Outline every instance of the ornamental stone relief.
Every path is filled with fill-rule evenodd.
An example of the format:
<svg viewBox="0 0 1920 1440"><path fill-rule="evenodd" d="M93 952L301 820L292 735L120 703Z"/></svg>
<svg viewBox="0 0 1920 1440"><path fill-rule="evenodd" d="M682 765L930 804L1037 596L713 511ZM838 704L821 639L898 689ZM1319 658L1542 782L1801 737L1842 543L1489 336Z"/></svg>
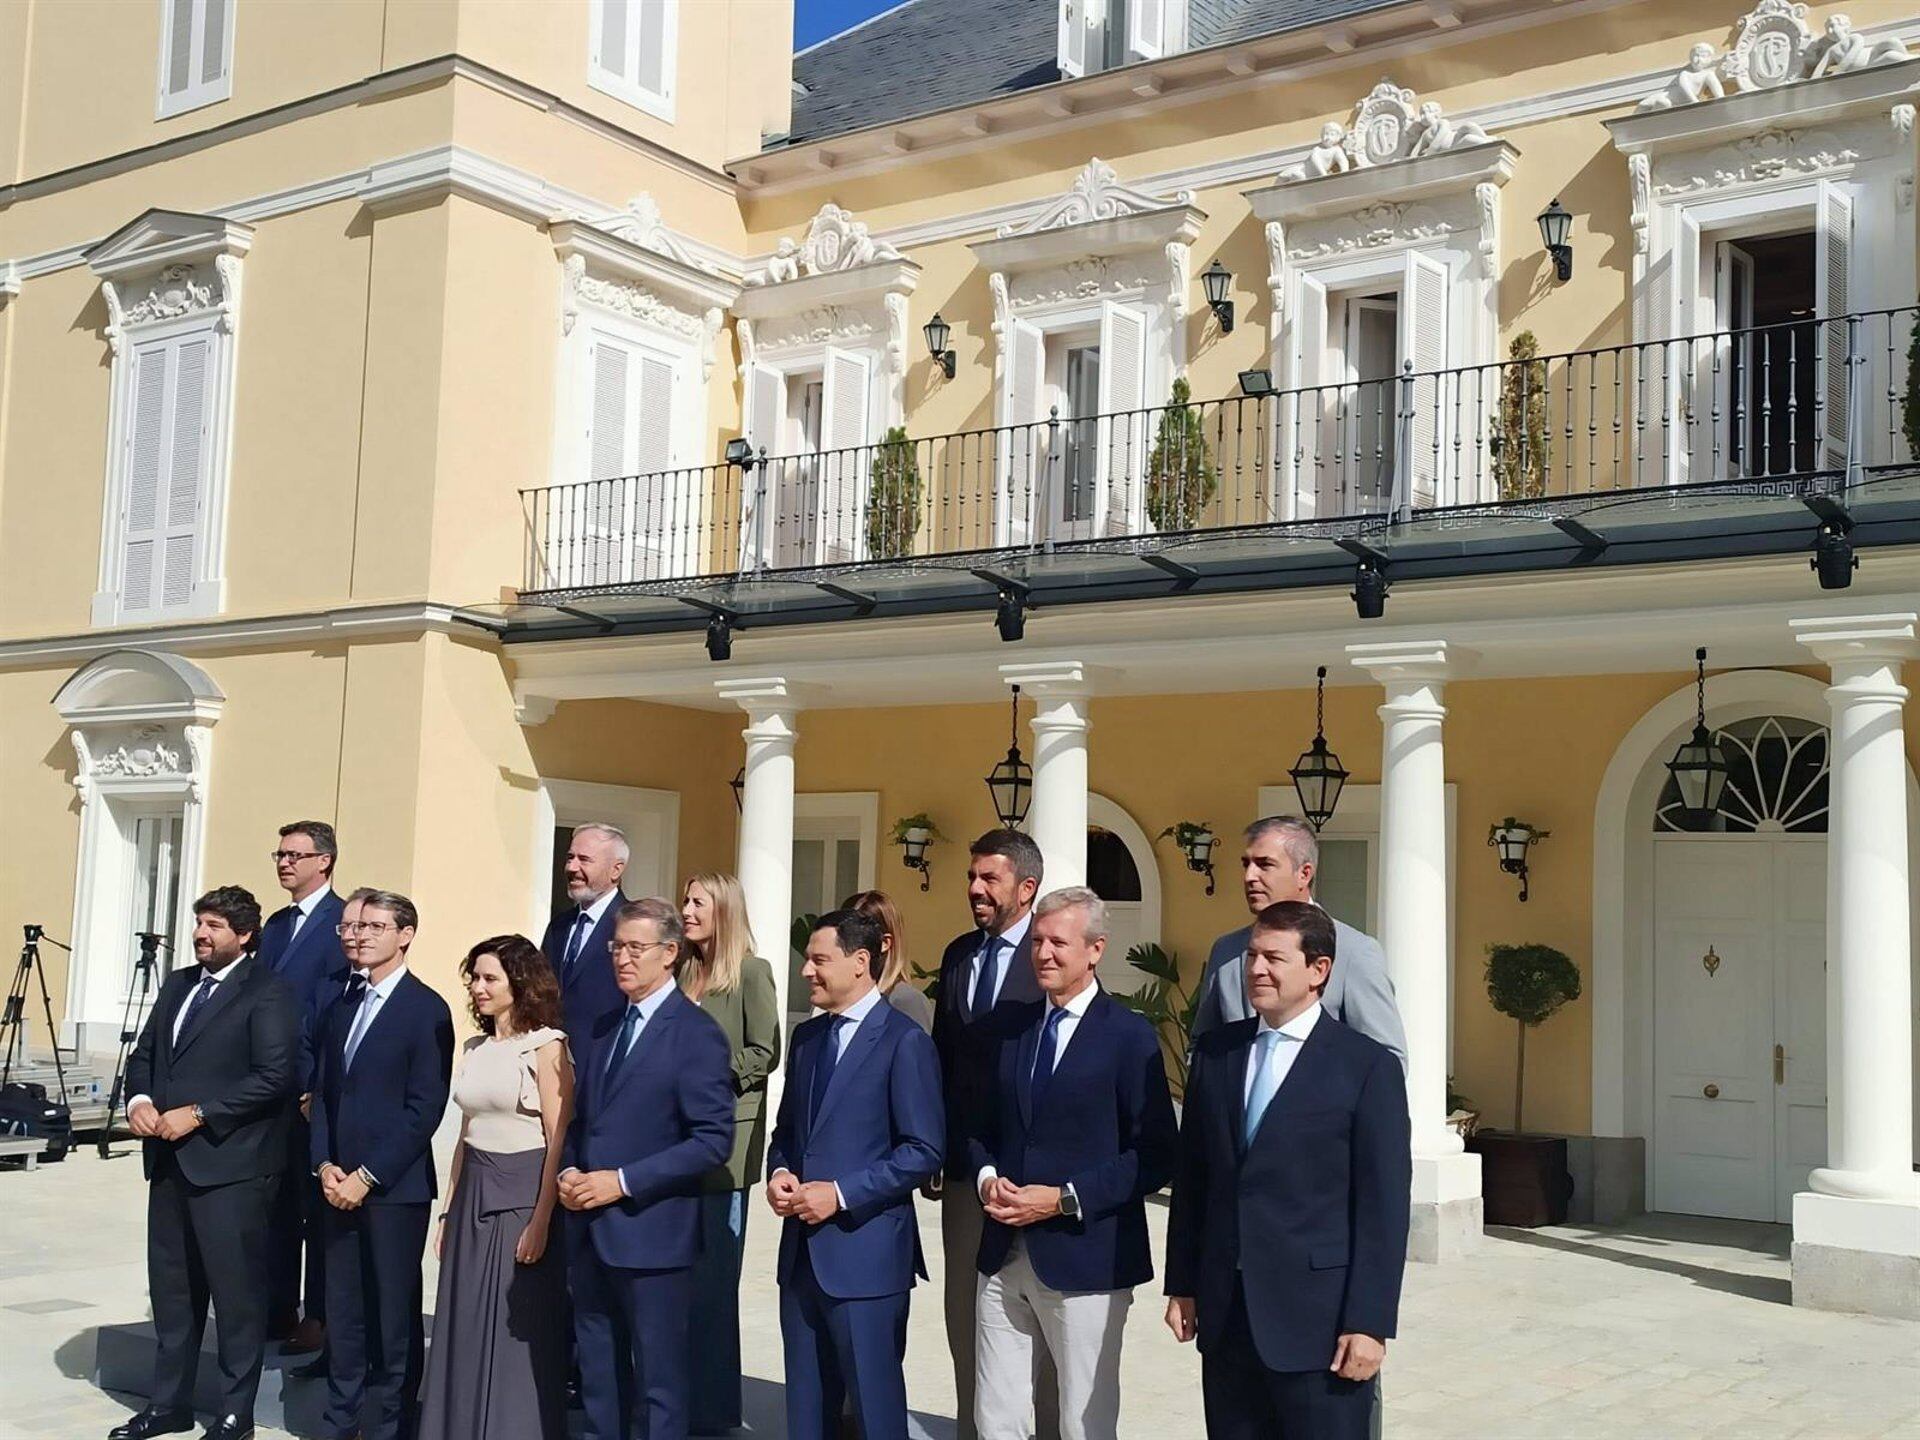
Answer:
<svg viewBox="0 0 1920 1440"><path fill-rule="evenodd" d="M877 313L878 305L859 304L855 305L822 305L784 316L759 321L755 327L753 344L756 355L779 348L810 344L836 344L869 339L882 332L884 327Z"/></svg>
<svg viewBox="0 0 1920 1440"><path fill-rule="evenodd" d="M702 315L666 301L640 282L588 273L584 255L568 256L563 269L566 293L562 316L563 333L571 333L581 305L589 305L656 326L674 335L691 339L700 338L707 327Z"/></svg>
<svg viewBox="0 0 1920 1440"><path fill-rule="evenodd" d="M77 759L74 783L84 801L91 800L98 782L175 781L193 798L199 798L205 775L209 732L205 726L142 725L98 730L76 725L68 734Z"/></svg>
<svg viewBox="0 0 1920 1440"><path fill-rule="evenodd" d="M597 228L660 256L709 274L717 273L713 266L692 252L678 233L666 225L658 202L647 192L640 192L630 199L623 210L612 215L588 221Z"/></svg>
<svg viewBox="0 0 1920 1440"><path fill-rule="evenodd" d="M1470 195L1459 200L1443 202L1379 203L1327 219L1296 222L1287 236L1286 258L1294 262L1443 238L1458 231L1482 227L1482 199ZM1486 235L1481 236L1481 245L1492 243Z"/></svg>
<svg viewBox="0 0 1920 1440"><path fill-rule="evenodd" d="M1066 191L1028 222L1003 224L996 232L999 238L1038 233L1078 224L1115 219L1192 204L1192 191L1181 190L1168 200L1122 184L1112 166L1097 157L1091 158Z"/></svg>
<svg viewBox="0 0 1920 1440"><path fill-rule="evenodd" d="M208 263L197 265L182 263L167 265L134 285L103 279L102 290L108 309L108 337L116 351L126 328L201 313L216 313L221 331L231 333L233 313L238 297L240 258L221 254Z"/></svg>
<svg viewBox="0 0 1920 1440"><path fill-rule="evenodd" d="M1888 141L1862 127L1767 130L1724 145L1660 160L1655 167L1653 194L1664 197L1749 183L1773 181L1784 176L1814 174L1852 164L1886 151Z"/></svg>
<svg viewBox="0 0 1920 1440"><path fill-rule="evenodd" d="M1143 257L1112 258L1090 257L1011 276L1008 285L1008 303L1016 310L1136 292L1172 283L1166 266L1154 266ZM1185 252L1187 246L1167 246L1168 253L1177 248Z"/></svg>
<svg viewBox="0 0 1920 1440"><path fill-rule="evenodd" d="M839 272L885 261L896 261L904 258L896 248L871 236L867 225L836 204L828 202L814 216L803 239L782 236L764 269L749 274L744 281L749 286L775 285L815 275Z"/></svg>
<svg viewBox="0 0 1920 1440"><path fill-rule="evenodd" d="M1302 163L1280 171L1280 181L1299 181L1409 160L1488 142L1491 138L1479 124L1448 119L1437 101L1418 102L1415 92L1383 79L1355 108L1349 123L1329 122L1322 127L1320 139Z"/></svg>
<svg viewBox="0 0 1920 1440"><path fill-rule="evenodd" d="M1763 0L1736 24L1724 55L1705 42L1692 47L1686 64L1660 89L1644 97L1636 108L1641 112L1664 110L1725 98L1728 94L1755 92L1910 59L1906 45L1897 35L1870 40L1858 33L1846 15L1833 15L1817 35L1806 21L1808 6L1795 0Z"/></svg>

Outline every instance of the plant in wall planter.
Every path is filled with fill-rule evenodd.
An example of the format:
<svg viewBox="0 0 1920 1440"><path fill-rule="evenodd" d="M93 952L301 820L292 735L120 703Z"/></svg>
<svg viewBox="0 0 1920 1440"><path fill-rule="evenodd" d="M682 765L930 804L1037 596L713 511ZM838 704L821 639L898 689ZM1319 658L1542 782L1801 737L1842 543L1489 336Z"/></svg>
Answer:
<svg viewBox="0 0 1920 1440"><path fill-rule="evenodd" d="M1156 839L1172 839L1185 855L1188 868L1195 873L1207 875L1206 893L1210 896L1216 893L1211 854L1217 842L1217 838L1206 822L1180 821L1162 831Z"/></svg>
<svg viewBox="0 0 1920 1440"><path fill-rule="evenodd" d="M921 872L921 888L924 892L930 888L930 868L926 854L931 844L944 838L932 821L923 811L896 820L890 833L890 842L901 845L903 866Z"/></svg>
<svg viewBox="0 0 1920 1440"><path fill-rule="evenodd" d="M1488 946L1485 976L1489 999L1495 1009L1518 1025L1513 1128L1509 1131L1479 1130L1468 1146L1482 1156L1485 1220L1491 1224L1534 1226L1564 1222L1572 1187L1565 1138L1524 1134L1524 1074L1527 1031L1541 1024L1582 992L1579 968L1564 952L1542 944L1495 944Z"/></svg>

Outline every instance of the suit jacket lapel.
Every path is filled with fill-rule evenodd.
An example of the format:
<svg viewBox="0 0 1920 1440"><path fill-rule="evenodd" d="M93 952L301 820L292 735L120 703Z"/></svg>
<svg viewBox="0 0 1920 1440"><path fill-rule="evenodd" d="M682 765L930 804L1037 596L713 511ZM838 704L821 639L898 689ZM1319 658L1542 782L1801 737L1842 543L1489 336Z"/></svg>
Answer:
<svg viewBox="0 0 1920 1440"><path fill-rule="evenodd" d="M331 902L334 898L330 893L317 902L312 913L307 916L282 952L275 970L280 974L291 968L294 957L309 948L311 944L317 943L316 933L330 929L337 922ZM290 915L286 923L291 926L293 922Z"/></svg>
<svg viewBox="0 0 1920 1440"><path fill-rule="evenodd" d="M1245 1114L1247 1075L1258 1031L1257 1026L1244 1043L1236 1047L1228 1071L1228 1116L1232 1142L1236 1155L1244 1157L1246 1151L1245 1126Z"/></svg>
<svg viewBox="0 0 1920 1440"><path fill-rule="evenodd" d="M1325 1044L1323 1032L1327 1019L1324 1010L1313 1030L1301 1044L1299 1053L1294 1056L1293 1063L1269 1104L1254 1138L1257 1143L1271 1132L1279 1133L1276 1117L1299 1105L1307 1089L1312 1086L1318 1051Z"/></svg>
<svg viewBox="0 0 1920 1440"><path fill-rule="evenodd" d="M176 1058L204 1033L215 1016L234 1001L241 987L249 981L251 971L240 967L250 967L255 963L251 957L244 957L234 963L234 969L224 980L220 981L188 1028L183 1031L172 1047L172 1054Z"/></svg>
<svg viewBox="0 0 1920 1440"><path fill-rule="evenodd" d="M873 1054L886 1023L889 1007L883 997L862 1020L840 1056L814 1118L816 1124L824 1120L838 1098L849 1086L852 1076ZM824 1033L830 1038L832 1030L831 1025L823 1027Z"/></svg>
<svg viewBox="0 0 1920 1440"><path fill-rule="evenodd" d="M654 1057L666 1040L668 1029L678 1018L676 1013L683 998L677 991L665 997L633 1041L633 1052L628 1055L606 1088L603 1103L610 1102L614 1094L628 1083L637 1069L657 1063ZM602 1060L603 1067L610 1058L619 1033L619 1026L616 1022Z"/></svg>
<svg viewBox="0 0 1920 1440"><path fill-rule="evenodd" d="M1044 1009L1036 1022L1022 1033L1016 1053L1016 1090L1022 1120L1029 1130L1033 1120L1032 1093L1032 1077L1040 1035L1046 1021L1046 1013Z"/></svg>
<svg viewBox="0 0 1920 1440"><path fill-rule="evenodd" d="M403 997L414 979L410 971L377 1006L359 1041L354 1057L356 1063L376 1036L382 1036L390 1027L387 1022L389 1014L403 1003ZM341 1033L342 1059L344 1065L346 1041L351 1035L354 1011L349 1011L349 1017Z"/></svg>

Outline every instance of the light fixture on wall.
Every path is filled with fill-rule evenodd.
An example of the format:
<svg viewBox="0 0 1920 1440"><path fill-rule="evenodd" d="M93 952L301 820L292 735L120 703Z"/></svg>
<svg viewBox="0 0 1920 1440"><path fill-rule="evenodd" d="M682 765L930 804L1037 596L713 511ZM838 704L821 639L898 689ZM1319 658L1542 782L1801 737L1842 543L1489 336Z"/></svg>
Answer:
<svg viewBox="0 0 1920 1440"><path fill-rule="evenodd" d="M1274 385L1271 371L1266 369L1250 369L1239 372L1238 381L1242 395L1251 398L1265 397L1274 393Z"/></svg>
<svg viewBox="0 0 1920 1440"><path fill-rule="evenodd" d="M1820 587L1826 590L1846 589L1851 586L1852 572L1860 565L1850 537L1851 520L1844 516L1830 516L1822 520L1816 535L1810 567L1817 574Z"/></svg>
<svg viewBox="0 0 1920 1440"><path fill-rule="evenodd" d="M1573 218L1557 197L1536 218L1544 244L1554 264L1557 282L1565 282L1572 277L1573 251L1569 240Z"/></svg>
<svg viewBox="0 0 1920 1440"><path fill-rule="evenodd" d="M1357 566L1353 591L1350 596L1355 605L1358 618L1363 621L1382 618L1391 585L1384 561L1375 557L1361 557Z"/></svg>
<svg viewBox="0 0 1920 1440"><path fill-rule="evenodd" d="M761 457L756 456L750 441L744 437L736 437L727 442L724 451L725 463L750 472L759 463Z"/></svg>
<svg viewBox="0 0 1920 1440"><path fill-rule="evenodd" d="M1019 685L1012 686L1012 717L1009 749L1004 759L995 766L986 779L997 820L1003 828L1019 829L1023 826L1031 802L1032 786L1032 770L1022 756L1018 742Z"/></svg>
<svg viewBox="0 0 1920 1440"><path fill-rule="evenodd" d="M1321 665L1317 670L1316 715L1316 734L1309 748L1301 754L1289 772L1299 799L1302 813L1317 834L1336 809L1340 795L1350 772L1343 767L1337 754L1329 749L1324 734L1324 684L1327 668Z"/></svg>
<svg viewBox="0 0 1920 1440"><path fill-rule="evenodd" d="M1216 257L1200 276L1208 305L1219 324L1222 334L1229 334L1234 330L1235 310L1234 303L1229 297L1233 276Z"/></svg>
<svg viewBox="0 0 1920 1440"><path fill-rule="evenodd" d="M935 364L949 380L955 377L956 370L956 354L949 346L951 327L937 311L934 316L923 327L923 334L928 351Z"/></svg>
<svg viewBox="0 0 1920 1440"><path fill-rule="evenodd" d="M942 837L924 811L896 821L890 838L902 847L902 863L906 868L917 871L922 875L920 888L924 893L930 889L930 868L928 853L931 844Z"/></svg>
<svg viewBox="0 0 1920 1440"><path fill-rule="evenodd" d="M1014 642L1023 638L1026 603L1026 589L1003 586L998 592L996 604L996 627L1002 642Z"/></svg>
<svg viewBox="0 0 1920 1440"><path fill-rule="evenodd" d="M1696 649L1697 676L1696 681L1697 705L1695 726L1691 736L1679 746L1667 767L1678 789L1681 805L1698 821L1705 821L1718 811L1730 771L1725 752L1705 726L1704 693L1706 647Z"/></svg>
<svg viewBox="0 0 1920 1440"><path fill-rule="evenodd" d="M729 616L724 611L714 610L709 613L706 629L706 649L711 661L720 662L731 658L731 638L732 624Z"/></svg>
<svg viewBox="0 0 1920 1440"><path fill-rule="evenodd" d="M1171 838L1184 853L1188 870L1207 876L1205 892L1209 897L1217 893L1211 854L1217 843L1217 838L1205 822L1181 821L1163 830L1158 838Z"/></svg>
<svg viewBox="0 0 1920 1440"><path fill-rule="evenodd" d="M744 806L743 802L746 774L746 769L744 763L729 783L737 813L743 813Z"/></svg>
<svg viewBox="0 0 1920 1440"><path fill-rule="evenodd" d="M1550 833L1509 815L1501 822L1490 827L1488 845L1496 849L1501 871L1519 877L1520 885L1519 901L1525 903L1529 895L1528 849L1548 837Z"/></svg>

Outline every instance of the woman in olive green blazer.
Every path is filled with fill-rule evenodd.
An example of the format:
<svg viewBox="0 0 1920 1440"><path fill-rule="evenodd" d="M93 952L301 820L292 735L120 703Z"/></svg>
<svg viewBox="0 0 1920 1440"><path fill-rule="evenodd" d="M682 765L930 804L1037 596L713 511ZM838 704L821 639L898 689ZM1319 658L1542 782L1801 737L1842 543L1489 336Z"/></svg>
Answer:
<svg viewBox="0 0 1920 1440"><path fill-rule="evenodd" d="M687 949L677 980L682 991L718 1022L730 1041L735 1095L735 1138L728 1162L711 1170L703 1183L700 1251L693 1268L692 1332L699 1340L692 1348L691 1433L722 1434L742 1425L739 1300L748 1189L760 1180L767 1129L765 1106L768 1082L780 1059L781 1027L773 970L768 962L754 953L741 885L732 874L705 872L690 877L684 889L682 913Z"/></svg>

